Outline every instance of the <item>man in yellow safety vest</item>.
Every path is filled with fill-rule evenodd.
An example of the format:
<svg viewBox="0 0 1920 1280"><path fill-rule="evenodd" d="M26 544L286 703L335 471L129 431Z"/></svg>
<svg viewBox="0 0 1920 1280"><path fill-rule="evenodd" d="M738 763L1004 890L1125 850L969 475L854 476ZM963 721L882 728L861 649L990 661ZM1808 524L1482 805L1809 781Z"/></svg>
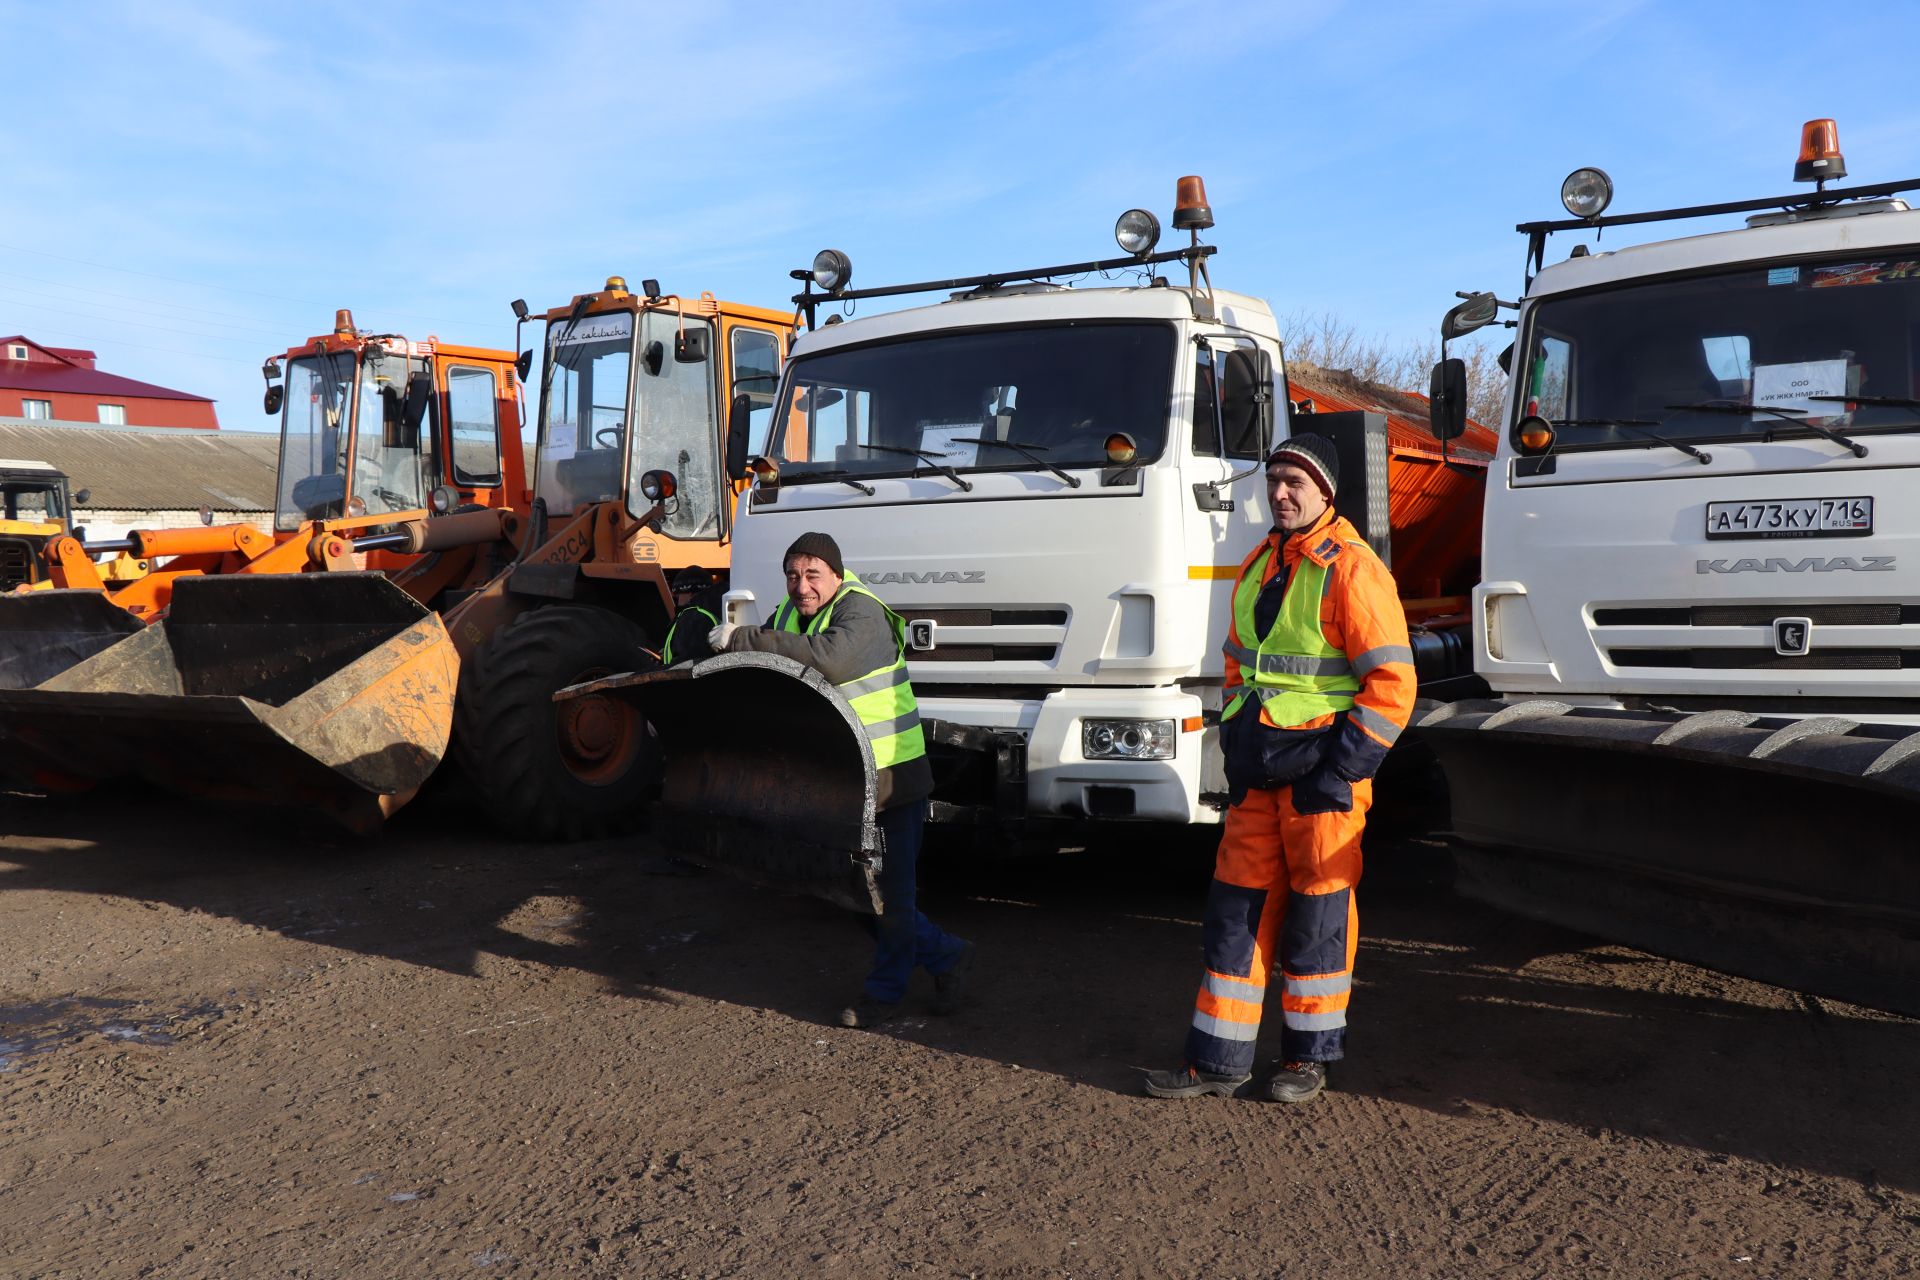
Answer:
<svg viewBox="0 0 1920 1280"><path fill-rule="evenodd" d="M839 1014L842 1026L867 1028L897 1017L913 968L925 967L934 977L936 1015L957 1010L974 955L974 944L944 932L919 912L916 902L916 867L933 783L916 701L905 667L905 621L845 569L837 543L825 533L809 532L794 541L783 560L788 595L762 629L746 629L726 622L713 628L708 639L715 653L753 650L783 654L817 669L847 698L869 740L878 776L876 807L884 841L879 881L885 909L875 928L877 947L862 995Z"/></svg>
<svg viewBox="0 0 1920 1280"><path fill-rule="evenodd" d="M1275 529L1244 561L1234 590L1226 657L1222 734L1230 803L1204 917L1205 968L1180 1070L1149 1073L1145 1089L1154 1097L1229 1096L1251 1079L1258 1028L1276 958L1280 972L1281 1056L1265 1087L1267 1096L1280 1102L1307 1102L1325 1087L1328 1062L1344 1057L1346 1020L1357 936L1354 890L1361 873L1361 838L1375 772L1412 713L1415 676L1405 617L1392 577L1350 523L1331 510L1340 468L1332 441L1303 433L1287 439L1267 457L1266 473Z"/></svg>

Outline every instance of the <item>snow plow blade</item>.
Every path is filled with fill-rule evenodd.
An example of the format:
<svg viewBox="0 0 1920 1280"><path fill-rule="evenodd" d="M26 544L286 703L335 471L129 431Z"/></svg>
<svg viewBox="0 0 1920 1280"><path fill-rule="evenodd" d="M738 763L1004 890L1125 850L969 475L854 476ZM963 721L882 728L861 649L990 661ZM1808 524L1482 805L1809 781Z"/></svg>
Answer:
<svg viewBox="0 0 1920 1280"><path fill-rule="evenodd" d="M1725 710L1693 714L1611 711L1536 702L1446 704L1417 722L1447 775L1460 890L1497 906L1661 954L1781 986L1920 1017L1920 848L1912 835L1920 812L1920 733L1826 717L1786 719Z"/></svg>
<svg viewBox="0 0 1920 1280"><path fill-rule="evenodd" d="M37 686L143 628L144 623L98 590L56 589L0 596L0 689L23 689Z"/></svg>
<svg viewBox="0 0 1920 1280"><path fill-rule="evenodd" d="M690 666L608 677L561 690L555 700L592 696L615 697L637 704L658 736L665 761L661 795L650 818L655 837L674 854L768 887L815 896L862 913L879 914L883 906L877 880L883 841L876 820L877 779L870 746L850 705L819 673L777 654L722 654Z"/></svg>
<svg viewBox="0 0 1920 1280"><path fill-rule="evenodd" d="M181 793L314 809L354 831L370 832L414 793L438 765L448 744L459 661L440 619L376 573L208 576L180 579L168 616L31 689L0 690L0 776L31 789L70 789L117 778L138 777Z"/></svg>

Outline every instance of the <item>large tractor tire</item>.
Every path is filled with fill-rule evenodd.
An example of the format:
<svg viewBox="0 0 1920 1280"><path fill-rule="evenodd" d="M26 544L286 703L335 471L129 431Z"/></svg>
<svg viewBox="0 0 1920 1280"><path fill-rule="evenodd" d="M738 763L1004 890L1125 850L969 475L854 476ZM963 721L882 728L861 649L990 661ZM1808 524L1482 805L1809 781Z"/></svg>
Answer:
<svg viewBox="0 0 1920 1280"><path fill-rule="evenodd" d="M657 789L660 770L659 748L642 714L630 703L598 696L556 704L551 696L562 688L611 674L656 668L645 632L630 620L600 608L555 604L515 618L483 647L463 674L457 706L455 746L459 762L492 817L513 835L528 839L573 840L628 831L642 819Z"/></svg>

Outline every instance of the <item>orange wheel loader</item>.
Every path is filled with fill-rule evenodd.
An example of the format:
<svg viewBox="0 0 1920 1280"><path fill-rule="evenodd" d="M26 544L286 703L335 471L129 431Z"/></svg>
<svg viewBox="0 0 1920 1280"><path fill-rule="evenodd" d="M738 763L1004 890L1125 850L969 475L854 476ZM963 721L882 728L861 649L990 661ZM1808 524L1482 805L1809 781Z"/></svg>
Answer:
<svg viewBox="0 0 1920 1280"><path fill-rule="evenodd" d="M45 548L46 573L29 594L0 598L0 712L0 776L15 786L59 790L133 772L184 790L226 794L262 793L327 810L353 826L370 826L429 775L445 751L459 663L435 612L482 585L512 558L528 499L520 436L519 368L509 352L358 332L343 309L334 329L267 361L266 410L282 418L275 529L271 534L247 525L137 531L106 545L57 536ZM222 752L271 722L269 750L229 769ZM357 720L354 746L322 742ZM409 656L359 663L390 642ZM354 763L370 759L395 765L369 770Z"/></svg>

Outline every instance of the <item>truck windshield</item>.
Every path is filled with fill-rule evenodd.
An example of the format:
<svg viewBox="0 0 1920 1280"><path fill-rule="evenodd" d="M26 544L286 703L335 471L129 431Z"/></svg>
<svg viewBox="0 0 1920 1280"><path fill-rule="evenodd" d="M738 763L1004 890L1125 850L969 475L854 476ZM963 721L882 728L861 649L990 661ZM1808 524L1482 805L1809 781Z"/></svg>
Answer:
<svg viewBox="0 0 1920 1280"><path fill-rule="evenodd" d="M1558 448L1647 448L1649 428L1668 440L1754 440L1813 437L1809 422L1850 435L1920 427L1920 254L1870 259L1820 259L1615 287L1541 301L1532 308L1524 357L1517 365L1516 415L1539 414L1560 425Z"/></svg>
<svg viewBox="0 0 1920 1280"><path fill-rule="evenodd" d="M346 469L349 456L351 409L356 359L351 351L339 351L293 359L288 365L279 464L275 527L279 530L294 530L304 521L344 516L346 497Z"/></svg>
<svg viewBox="0 0 1920 1280"><path fill-rule="evenodd" d="M899 474L931 469L930 459L958 471L1014 471L1107 466L1106 440L1118 432L1132 437L1141 463L1158 458L1166 443L1175 332L1167 325L1118 323L954 332L825 352L792 360L764 453L779 461L784 483Z"/></svg>

